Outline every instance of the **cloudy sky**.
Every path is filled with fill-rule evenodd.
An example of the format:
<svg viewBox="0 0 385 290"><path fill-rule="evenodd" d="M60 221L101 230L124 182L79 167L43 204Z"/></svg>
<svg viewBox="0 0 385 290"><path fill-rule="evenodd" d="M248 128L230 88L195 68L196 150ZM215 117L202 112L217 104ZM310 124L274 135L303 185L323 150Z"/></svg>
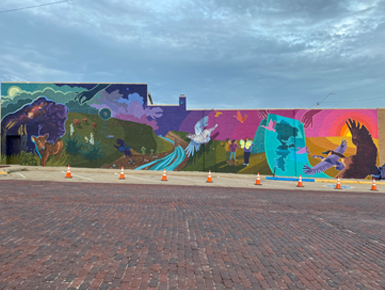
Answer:
<svg viewBox="0 0 385 290"><path fill-rule="evenodd" d="M78 0L46 6L13 11L9 10L55 2L59 0L0 0L0 81L79 82L110 82L147 83L155 104L176 104L181 93L187 96L188 109L209 108L304 108L314 107L330 93L334 91L320 106L324 108L368 108L385 107L385 0L182 0Z"/></svg>

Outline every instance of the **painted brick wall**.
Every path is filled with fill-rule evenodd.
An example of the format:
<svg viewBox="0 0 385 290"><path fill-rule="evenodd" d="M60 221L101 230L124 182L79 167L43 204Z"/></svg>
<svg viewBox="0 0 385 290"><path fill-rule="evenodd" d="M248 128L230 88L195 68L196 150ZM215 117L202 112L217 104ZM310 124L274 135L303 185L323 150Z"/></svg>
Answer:
<svg viewBox="0 0 385 290"><path fill-rule="evenodd" d="M24 165L63 166L70 164L74 167L117 168L123 166L128 169L143 170L174 170L227 172L245 174L274 174L278 176L296 176L326 178L368 178L380 172L376 166L385 161L380 145L385 137L384 119L385 109L285 109L259 110L255 109L233 110L188 110L188 97L182 96L175 98L176 106L147 105L147 84L65 83L1 83L1 163L19 163Z"/></svg>

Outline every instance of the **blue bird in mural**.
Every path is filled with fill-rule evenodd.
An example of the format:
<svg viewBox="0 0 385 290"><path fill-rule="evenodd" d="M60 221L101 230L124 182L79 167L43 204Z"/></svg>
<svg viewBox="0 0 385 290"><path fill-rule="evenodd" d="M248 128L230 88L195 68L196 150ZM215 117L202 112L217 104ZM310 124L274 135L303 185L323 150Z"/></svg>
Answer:
<svg viewBox="0 0 385 290"><path fill-rule="evenodd" d="M117 139L116 144L117 142L118 146L116 145L113 146L118 149L120 152L124 152L125 156L127 157L132 156L131 147L125 145L127 144L121 139Z"/></svg>
<svg viewBox="0 0 385 290"><path fill-rule="evenodd" d="M185 150L187 158L188 157L193 156L195 152L199 150L201 144L208 143L210 140L210 136L212 132L213 131L217 128L218 124L217 124L213 127L209 129L204 129L208 124L208 115L197 122L194 128L195 130L195 134L189 134L185 136L191 140L189 144L186 148Z"/></svg>
<svg viewBox="0 0 385 290"><path fill-rule="evenodd" d="M336 170L342 170L346 167L345 166L342 162L339 161L341 157L335 154L342 154L346 151L347 147L347 142L346 140L342 140L341 144L333 151L334 150L329 150L325 152L321 153L327 155L327 157L322 156L318 155L314 155L311 157L322 159L320 160L322 161L312 168L307 165L304 165L303 170L304 173L308 175L312 175L323 172L328 169L334 166L336 166Z"/></svg>

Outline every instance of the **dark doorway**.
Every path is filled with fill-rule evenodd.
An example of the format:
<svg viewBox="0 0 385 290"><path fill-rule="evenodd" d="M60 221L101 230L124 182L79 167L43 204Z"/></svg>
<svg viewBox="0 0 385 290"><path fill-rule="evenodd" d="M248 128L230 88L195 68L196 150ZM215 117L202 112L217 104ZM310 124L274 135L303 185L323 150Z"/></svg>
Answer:
<svg viewBox="0 0 385 290"><path fill-rule="evenodd" d="M20 164L21 143L21 136L13 136L9 135L7 136L6 137L6 164Z"/></svg>

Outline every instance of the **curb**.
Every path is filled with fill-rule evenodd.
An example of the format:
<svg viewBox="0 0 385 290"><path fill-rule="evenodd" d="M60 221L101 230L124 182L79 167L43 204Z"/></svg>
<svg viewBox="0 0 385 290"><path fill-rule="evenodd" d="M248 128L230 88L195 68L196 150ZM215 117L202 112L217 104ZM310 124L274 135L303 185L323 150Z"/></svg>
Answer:
<svg viewBox="0 0 385 290"><path fill-rule="evenodd" d="M10 165L10 167L4 168L0 172L0 174L8 174L9 171L15 172L26 171L40 171L44 172L61 171L67 171L67 167L52 167L30 166ZM71 167L71 172L78 173L105 173L120 172L119 168L112 169L90 168ZM212 172L212 176L232 179L245 179L256 178L257 174L247 174L225 173L220 173ZM203 177L207 177L208 172L190 171L168 171L166 175L172 176ZM133 175L141 175L145 174L150 175L155 175L160 174L164 170L159 170L155 171L147 170L146 171L140 170L125 169L125 173ZM261 179L264 178L265 180L276 181L298 181L298 178L288 177L275 177L265 176L261 175ZM366 184L371 185L373 181L355 180L343 180L339 183L350 184ZM315 179L317 178L311 180L311 182L325 183L329 183L334 184L336 181L333 179ZM377 181L376 182L377 185L385 185L385 182ZM294 180L286 180L288 179L296 179Z"/></svg>
<svg viewBox="0 0 385 290"><path fill-rule="evenodd" d="M372 181L367 181L351 180L345 181L347 180L340 181L341 185L342 183L349 184L367 184L371 185L372 183ZM315 182L326 183L334 183L337 181L327 180L317 180L316 178ZM385 182L377 182L376 180L376 184L385 185Z"/></svg>

